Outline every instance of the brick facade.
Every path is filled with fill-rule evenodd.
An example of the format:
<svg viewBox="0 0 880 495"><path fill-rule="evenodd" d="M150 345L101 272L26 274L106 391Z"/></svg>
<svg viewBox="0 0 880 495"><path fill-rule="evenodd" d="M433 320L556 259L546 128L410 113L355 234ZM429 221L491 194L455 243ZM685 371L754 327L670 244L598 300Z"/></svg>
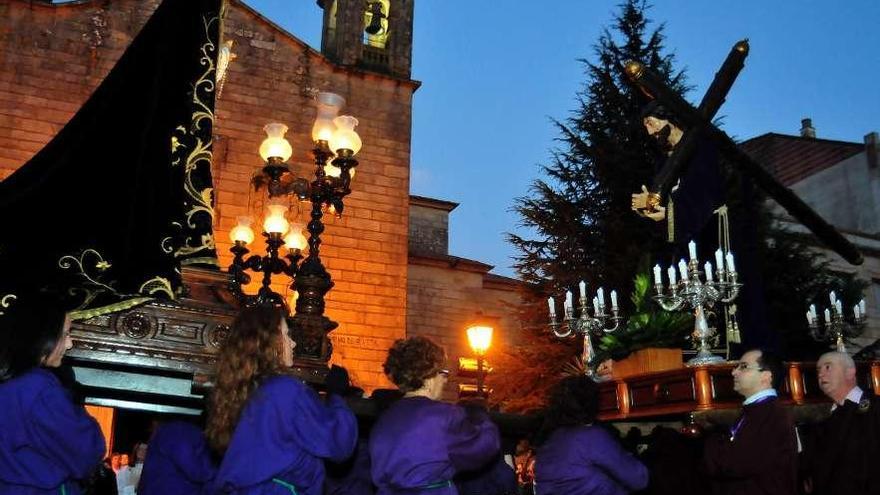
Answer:
<svg viewBox="0 0 880 495"><path fill-rule="evenodd" d="M439 251L437 246L448 246L448 214L455 207L455 203L413 196L411 200L407 324L407 334L428 336L446 348L451 369L456 369L459 357L474 357L465 334L466 327L481 313L481 319L490 319L495 329L492 346L486 356L487 362L492 363L493 357L499 348L518 342L520 323L517 317L517 308L520 302L519 282L512 279L490 274L491 266L475 261L449 255L446 250ZM445 393L445 400L455 400L459 383L473 383L473 379L459 380L454 372Z"/></svg>
<svg viewBox="0 0 880 495"><path fill-rule="evenodd" d="M275 121L289 125L288 137L295 151L290 162L301 176L312 172L310 131L316 112L312 97L316 91L333 91L348 100L342 112L360 119L358 130L365 144L343 218L326 217L326 230L322 237L322 259L337 286L327 296L327 315L341 324L331 335L335 346L334 359L348 366L355 382L367 389L388 385L380 370L384 353L394 339L405 336L407 289L407 228L412 95L419 83L405 79L340 67L238 1L231 0L224 23L224 36L233 41L237 59L231 64L222 96L216 104L214 177L216 197L215 234L221 267L230 264L228 233L238 216L249 214L261 219L263 192L249 192L249 179L261 166L258 150L264 124ZM155 8L159 0L109 0L50 5L22 0L1 0L0 5L0 178L6 177L41 149L68 121L111 68ZM306 223L302 207L294 220ZM263 247L257 240L251 250L262 251ZM274 288L283 293L283 284Z"/></svg>

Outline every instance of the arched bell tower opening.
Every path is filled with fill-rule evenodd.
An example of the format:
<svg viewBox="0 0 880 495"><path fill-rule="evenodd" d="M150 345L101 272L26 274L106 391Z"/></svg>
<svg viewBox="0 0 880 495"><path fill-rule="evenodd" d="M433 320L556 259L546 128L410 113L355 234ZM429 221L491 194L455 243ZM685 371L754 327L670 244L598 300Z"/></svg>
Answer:
<svg viewBox="0 0 880 495"><path fill-rule="evenodd" d="M411 74L412 35L413 21L413 0L317 0L318 5L324 10L324 17L321 49L323 54L338 64L409 79Z"/></svg>

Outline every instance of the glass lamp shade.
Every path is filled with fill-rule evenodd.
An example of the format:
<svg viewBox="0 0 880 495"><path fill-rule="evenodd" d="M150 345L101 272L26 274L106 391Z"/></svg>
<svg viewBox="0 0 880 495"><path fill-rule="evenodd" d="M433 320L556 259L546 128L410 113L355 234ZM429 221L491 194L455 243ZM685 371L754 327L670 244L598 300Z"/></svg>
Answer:
<svg viewBox="0 0 880 495"><path fill-rule="evenodd" d="M327 176L337 178L341 177L342 169L333 165L331 159L324 167L324 171ZM356 168L352 167L349 171L350 179L354 178L356 172Z"/></svg>
<svg viewBox="0 0 880 495"><path fill-rule="evenodd" d="M259 152L264 161L269 161L270 158L276 157L281 159L281 161L287 161L292 154L292 148L290 144L284 137L289 128L285 125L280 123L270 123L263 128L268 137L260 144Z"/></svg>
<svg viewBox="0 0 880 495"><path fill-rule="evenodd" d="M294 224L284 239L286 248L292 250L296 249L301 251L304 250L307 244L307 240L302 232L303 226L300 224Z"/></svg>
<svg viewBox="0 0 880 495"><path fill-rule="evenodd" d="M354 129L358 124L358 120L351 116L340 116L333 119L333 121L336 126L336 130L329 141L330 150L339 154L339 150L350 150L353 154L357 154L362 145L362 141Z"/></svg>
<svg viewBox="0 0 880 495"><path fill-rule="evenodd" d="M266 207L268 211L263 224L265 232L270 233L276 233L283 236L289 229L289 224L285 217L287 206L282 204L271 204Z"/></svg>
<svg viewBox="0 0 880 495"><path fill-rule="evenodd" d="M312 138L315 142L320 141L329 141L336 129L336 125L333 121L346 101L340 96L334 93L322 92L316 96L317 104L317 117L312 129Z"/></svg>
<svg viewBox="0 0 880 495"><path fill-rule="evenodd" d="M470 346L476 354L482 355L487 351L491 344L493 329L491 326L473 325L466 330Z"/></svg>
<svg viewBox="0 0 880 495"><path fill-rule="evenodd" d="M237 225L230 230L230 237L233 242L242 242L246 245L254 241L254 233L250 225L251 225L253 221L251 217L237 217Z"/></svg>

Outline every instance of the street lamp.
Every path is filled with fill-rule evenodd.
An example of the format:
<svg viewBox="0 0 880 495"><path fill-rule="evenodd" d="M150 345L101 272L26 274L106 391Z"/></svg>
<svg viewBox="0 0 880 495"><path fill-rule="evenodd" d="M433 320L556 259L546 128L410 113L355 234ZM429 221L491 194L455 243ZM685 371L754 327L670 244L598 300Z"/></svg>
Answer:
<svg viewBox="0 0 880 495"><path fill-rule="evenodd" d="M491 344L493 331L493 327L483 323L473 323L468 327L466 331L469 343L477 358L477 392L479 396L484 396L484 357Z"/></svg>
<svg viewBox="0 0 880 495"><path fill-rule="evenodd" d="M294 151L286 138L287 126L280 123L270 123L263 128L267 136L260 145L259 152L265 163L261 173L251 180L256 190L265 184L268 194L267 212L263 225L263 235L266 239L266 255L244 256L250 252L246 247L255 237L251 226L252 220L246 217L239 218L238 225L231 230L233 261L229 269L229 288L243 306L270 304L291 310L283 297L271 289L272 276L284 274L291 279L290 289L298 296L289 321L291 336L297 343L296 351L298 363L324 368L332 350L326 335L339 325L324 315L324 296L334 285L319 256L324 210L331 209L340 217L344 209L343 198L351 192L351 180L358 162L354 157L361 148L362 142L355 129L358 123L354 117L338 114L345 101L340 95L322 92L317 95L317 117L312 129L314 168L314 178L295 177L287 163ZM302 224L291 224L286 217L288 208L286 197L291 195L311 203L310 220L306 226L308 238L304 235ZM248 270L263 274L261 287L256 294L246 294L242 287L250 282ZM282 247L286 248L286 254L278 254Z"/></svg>

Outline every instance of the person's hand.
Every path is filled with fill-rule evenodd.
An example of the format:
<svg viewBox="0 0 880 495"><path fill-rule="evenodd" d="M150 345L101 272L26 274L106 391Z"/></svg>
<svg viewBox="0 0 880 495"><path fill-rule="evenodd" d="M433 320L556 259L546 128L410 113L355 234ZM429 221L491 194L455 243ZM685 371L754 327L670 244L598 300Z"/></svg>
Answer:
<svg viewBox="0 0 880 495"><path fill-rule="evenodd" d="M596 372L598 376L604 379L609 379L613 378L613 359L606 359L597 365Z"/></svg>
<svg viewBox="0 0 880 495"><path fill-rule="evenodd" d="M646 217L650 219L658 222L665 219L666 215L666 208L659 205L655 211L649 212L646 210L642 210L641 214Z"/></svg>
<svg viewBox="0 0 880 495"><path fill-rule="evenodd" d="M633 211L640 212L647 208L647 201L649 193L645 185L642 185L642 191L631 195L632 202L631 203Z"/></svg>
<svg viewBox="0 0 880 495"><path fill-rule="evenodd" d="M325 382L324 382L327 392L341 396L345 396L349 390L350 386L350 379L347 370L343 367L337 365L333 365L325 377Z"/></svg>
<svg viewBox="0 0 880 495"><path fill-rule="evenodd" d="M650 194L645 185L642 185L642 191L631 195L631 206L634 211L641 216L657 221L665 220L666 212L666 208L658 205L655 210L648 210L648 198Z"/></svg>

